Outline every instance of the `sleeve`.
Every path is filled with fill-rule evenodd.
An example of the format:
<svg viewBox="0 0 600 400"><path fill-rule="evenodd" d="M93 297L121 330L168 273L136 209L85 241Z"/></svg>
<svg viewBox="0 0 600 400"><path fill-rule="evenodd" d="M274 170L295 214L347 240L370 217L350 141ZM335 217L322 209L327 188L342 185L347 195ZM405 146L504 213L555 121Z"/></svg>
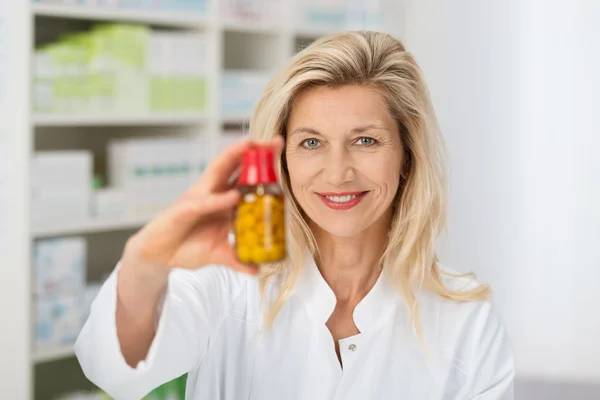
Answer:
<svg viewBox="0 0 600 400"><path fill-rule="evenodd" d="M469 373L466 399L473 400L514 400L513 383L515 372L515 364L512 346L507 333L501 321L500 317L489 302L484 302L480 307L471 326L470 354L469 361Z"/></svg>
<svg viewBox="0 0 600 400"><path fill-rule="evenodd" d="M117 276L119 265L103 286L93 303L90 315L83 328L75 345L75 352L83 371L87 378L108 394L117 400L129 400L140 399L155 388L192 370L201 360L207 350L210 337L219 327L235 298L242 290L244 281L233 271L227 267L207 266L196 271L186 270L173 270L170 274L167 288L159 305L156 333L146 358L133 368L128 365L122 355L116 329Z"/></svg>

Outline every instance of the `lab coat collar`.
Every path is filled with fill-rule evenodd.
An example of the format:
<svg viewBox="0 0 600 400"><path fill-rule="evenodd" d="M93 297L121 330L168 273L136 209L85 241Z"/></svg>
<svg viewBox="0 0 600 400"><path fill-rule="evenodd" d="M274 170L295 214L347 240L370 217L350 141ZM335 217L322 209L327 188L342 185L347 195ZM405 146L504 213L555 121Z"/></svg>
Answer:
<svg viewBox="0 0 600 400"><path fill-rule="evenodd" d="M398 305L402 301L401 297L390 281L385 267L374 286L355 308L353 315L354 322L361 333L376 330L385 319ZM337 301L334 293L322 276L311 254L304 255L304 269L297 288L297 294L304 303L310 317L315 319L320 323L325 324L333 312Z"/></svg>

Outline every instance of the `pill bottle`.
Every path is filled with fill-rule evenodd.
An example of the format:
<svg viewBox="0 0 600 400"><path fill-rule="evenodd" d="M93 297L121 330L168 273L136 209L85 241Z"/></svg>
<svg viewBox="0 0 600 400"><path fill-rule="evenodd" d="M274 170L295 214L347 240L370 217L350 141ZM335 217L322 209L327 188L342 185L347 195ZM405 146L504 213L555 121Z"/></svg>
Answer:
<svg viewBox="0 0 600 400"><path fill-rule="evenodd" d="M282 190L277 181L274 163L274 152L271 147L254 145L242 155L241 170L237 182L237 186L241 193L241 200L236 212L234 223L235 247L237 257L241 262L251 264L260 264L271 263L283 260L286 256L284 198Z"/></svg>

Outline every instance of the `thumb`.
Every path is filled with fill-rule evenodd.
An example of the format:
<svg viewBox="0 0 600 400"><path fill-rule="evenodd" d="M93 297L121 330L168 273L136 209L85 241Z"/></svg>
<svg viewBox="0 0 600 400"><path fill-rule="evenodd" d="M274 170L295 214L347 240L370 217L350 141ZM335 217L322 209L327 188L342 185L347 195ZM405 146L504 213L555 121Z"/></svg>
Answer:
<svg viewBox="0 0 600 400"><path fill-rule="evenodd" d="M236 189L231 189L224 192L215 193L211 193L205 196L201 202L199 206L203 215L217 213L224 211L229 210L233 208L239 203L241 196L240 192Z"/></svg>
<svg viewBox="0 0 600 400"><path fill-rule="evenodd" d="M161 242L165 246L173 246L181 241L197 224L199 219L233 209L239 201L241 195L237 189L231 189L224 192L204 194L202 197L195 196L194 198L181 198L164 212L145 226L141 231L146 235L152 237L156 236L162 238Z"/></svg>

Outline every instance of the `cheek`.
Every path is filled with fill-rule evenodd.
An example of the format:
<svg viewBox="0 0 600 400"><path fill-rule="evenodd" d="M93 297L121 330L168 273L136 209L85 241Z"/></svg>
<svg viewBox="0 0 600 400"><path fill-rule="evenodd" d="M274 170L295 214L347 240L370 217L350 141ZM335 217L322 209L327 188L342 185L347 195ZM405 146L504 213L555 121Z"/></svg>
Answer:
<svg viewBox="0 0 600 400"><path fill-rule="evenodd" d="M292 154L286 154L287 163L287 167L289 175L291 189L295 196L302 194L300 192L302 187L308 184L312 181L310 178L312 175L310 169L310 164L304 160Z"/></svg>
<svg viewBox="0 0 600 400"><path fill-rule="evenodd" d="M379 201L386 203L393 200L397 192L400 185L400 164L397 159L390 157L378 157L378 162L370 162L369 164L365 164L363 170L364 174L371 182L375 186L380 188Z"/></svg>

